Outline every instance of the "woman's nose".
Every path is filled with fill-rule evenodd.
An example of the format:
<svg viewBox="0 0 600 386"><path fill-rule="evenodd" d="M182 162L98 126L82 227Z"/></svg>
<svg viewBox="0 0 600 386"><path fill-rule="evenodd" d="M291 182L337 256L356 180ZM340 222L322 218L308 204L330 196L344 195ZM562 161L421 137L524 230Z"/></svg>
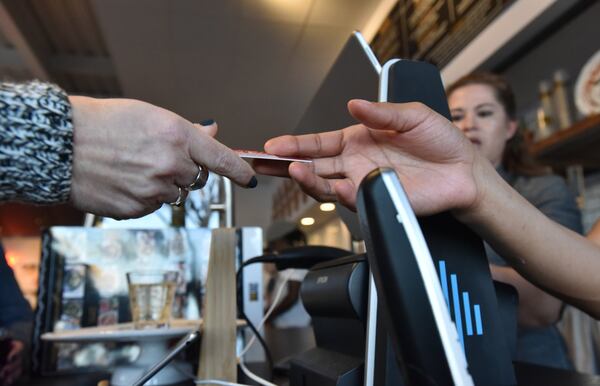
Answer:
<svg viewBox="0 0 600 386"><path fill-rule="evenodd" d="M476 129L476 123L473 114L469 113L465 114L463 118L458 125L461 130L465 133L472 131Z"/></svg>

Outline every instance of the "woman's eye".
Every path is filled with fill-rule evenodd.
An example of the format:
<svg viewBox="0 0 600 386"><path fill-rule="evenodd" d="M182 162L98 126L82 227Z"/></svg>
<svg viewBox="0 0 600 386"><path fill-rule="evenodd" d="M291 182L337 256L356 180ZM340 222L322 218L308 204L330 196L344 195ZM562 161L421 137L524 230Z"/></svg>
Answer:
<svg viewBox="0 0 600 386"><path fill-rule="evenodd" d="M478 111L477 115L482 118L488 117L493 115L493 111L489 110L485 110L481 111Z"/></svg>
<svg viewBox="0 0 600 386"><path fill-rule="evenodd" d="M454 113L451 117L452 122L457 122L463 119L463 115L455 114Z"/></svg>

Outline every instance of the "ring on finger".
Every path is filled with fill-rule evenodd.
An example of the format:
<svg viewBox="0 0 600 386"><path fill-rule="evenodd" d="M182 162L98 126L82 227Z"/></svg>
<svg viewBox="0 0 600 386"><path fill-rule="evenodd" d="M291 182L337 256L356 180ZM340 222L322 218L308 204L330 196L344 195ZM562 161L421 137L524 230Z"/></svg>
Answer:
<svg viewBox="0 0 600 386"><path fill-rule="evenodd" d="M176 200L176 201L170 203L170 205L176 206L178 207L185 203L185 201L188 195L188 190L180 187L178 187L178 196Z"/></svg>
<svg viewBox="0 0 600 386"><path fill-rule="evenodd" d="M189 185L188 185L186 189L190 191L195 190L197 190L203 188L206 184L209 176L209 172L207 168L203 165L199 164L198 167L198 173L194 181L194 182Z"/></svg>

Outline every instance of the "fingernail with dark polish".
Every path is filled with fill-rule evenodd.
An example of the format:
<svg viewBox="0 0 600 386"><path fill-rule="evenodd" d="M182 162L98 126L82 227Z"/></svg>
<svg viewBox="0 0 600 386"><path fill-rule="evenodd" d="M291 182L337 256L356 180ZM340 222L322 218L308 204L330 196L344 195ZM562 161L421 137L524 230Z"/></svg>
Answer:
<svg viewBox="0 0 600 386"><path fill-rule="evenodd" d="M258 182L256 176L253 176L246 186L248 188L255 188L257 186Z"/></svg>
<svg viewBox="0 0 600 386"><path fill-rule="evenodd" d="M206 119L208 120L204 120L199 123L203 126L209 126L215 123L216 122L212 119Z"/></svg>

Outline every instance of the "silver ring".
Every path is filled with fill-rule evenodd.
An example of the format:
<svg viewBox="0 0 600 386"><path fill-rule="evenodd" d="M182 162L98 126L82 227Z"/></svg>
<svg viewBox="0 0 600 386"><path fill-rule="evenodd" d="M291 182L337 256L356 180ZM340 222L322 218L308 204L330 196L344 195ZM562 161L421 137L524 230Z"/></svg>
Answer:
<svg viewBox="0 0 600 386"><path fill-rule="evenodd" d="M197 190L202 188L206 185L209 175L208 169L203 165L198 165L198 169L199 169L198 173L193 183L189 185L188 185L186 189L190 191Z"/></svg>
<svg viewBox="0 0 600 386"><path fill-rule="evenodd" d="M170 205L176 206L178 207L185 203L185 201L188 195L188 190L180 187L178 187L179 191L178 192L178 196L175 202L171 202Z"/></svg>

